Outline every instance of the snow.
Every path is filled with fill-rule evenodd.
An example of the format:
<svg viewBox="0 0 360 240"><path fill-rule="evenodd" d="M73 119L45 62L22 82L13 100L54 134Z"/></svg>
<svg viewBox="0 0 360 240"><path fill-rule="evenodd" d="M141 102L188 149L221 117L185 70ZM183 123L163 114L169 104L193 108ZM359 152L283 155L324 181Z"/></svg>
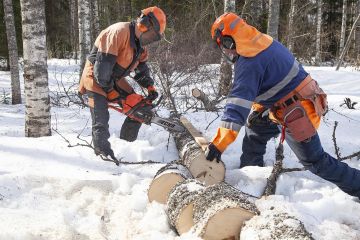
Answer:
<svg viewBox="0 0 360 240"><path fill-rule="evenodd" d="M92 149L85 147L68 147L68 143L60 136L53 131L53 136L40 138L24 138L24 120L25 108L23 104L14 106L0 103L0 239L12 240L73 239L140 239L186 239L191 240L199 239L189 233L178 237L168 222L164 205L148 202L147 189L153 177L159 168L172 161L179 158L174 141L165 130L157 126L143 126L136 141L131 143L118 139L120 127L125 117L112 110L110 120L111 144L116 156L125 161L135 162L151 160L162 162L163 164L129 165L117 166L110 162L106 162L94 155ZM301 220L315 239L360 239L360 203L340 190L334 185L306 171L282 174L278 181L276 195L257 200L256 204L260 212L267 212L271 209L281 212L285 212ZM337 72L331 67L305 67L328 94L330 107L333 111L329 112L319 129L319 133L324 149L334 156L334 148L332 140L334 121L340 122L335 133L342 157L360 151L360 116L359 105L355 111L339 106L345 97L350 97L352 101L360 102L360 73L350 68L342 69ZM264 188L273 163L277 139L269 141L265 157L266 167L246 167L239 170L243 130L240 135L222 156L227 168L226 181L235 187L251 195L260 196ZM91 142L91 121L88 109L82 109L76 106L52 106L52 126L74 145L84 141ZM71 86L78 78L76 61L70 60L49 59L50 91L54 94L63 92L61 82L67 87ZM210 140L221 120L215 113L195 112L186 114L187 118ZM0 72L0 99L10 93L10 72ZM301 167L292 151L285 144L285 167ZM360 161L355 158L346 161L350 166L360 169ZM159 108L160 115L167 116L169 111ZM250 234L244 234L241 239L252 239Z"/></svg>

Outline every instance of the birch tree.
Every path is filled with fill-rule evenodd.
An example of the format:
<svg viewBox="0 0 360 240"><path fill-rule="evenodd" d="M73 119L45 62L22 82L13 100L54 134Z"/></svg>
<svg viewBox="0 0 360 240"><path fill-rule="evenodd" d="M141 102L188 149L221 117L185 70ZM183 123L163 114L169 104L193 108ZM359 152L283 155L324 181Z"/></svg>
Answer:
<svg viewBox="0 0 360 240"><path fill-rule="evenodd" d="M91 3L91 10L90 8L91 16L91 29L90 27L91 33L91 37L90 44L94 42L96 39L96 38L100 32L100 28L99 13L98 0L92 0Z"/></svg>
<svg viewBox="0 0 360 240"><path fill-rule="evenodd" d="M322 16L322 0L317 0L317 23L316 40L316 47L315 64L318 66L321 61L321 34Z"/></svg>
<svg viewBox="0 0 360 240"><path fill-rule="evenodd" d="M26 107L25 120L25 137L38 137L51 135L51 124L50 107L48 82L46 36L45 13L45 0L21 0L22 29L23 45L25 94Z"/></svg>
<svg viewBox="0 0 360 240"><path fill-rule="evenodd" d="M16 36L14 17L12 0L3 0L4 10L4 18L6 26L6 31L8 47L11 76L12 103L13 104L21 104L21 92L19 76L18 54L18 50Z"/></svg>
<svg viewBox="0 0 360 240"><path fill-rule="evenodd" d="M78 55L77 53L79 44L78 43L78 39L79 35L78 30L78 15L77 4L77 0L69 0L68 5L69 3L70 13L70 24L71 44L74 54L74 58L77 59Z"/></svg>
<svg viewBox="0 0 360 240"><path fill-rule="evenodd" d="M343 0L342 17L342 22L341 29L340 40L339 53L340 55L343 51L344 45L345 44L346 30L347 12L347 0Z"/></svg>
<svg viewBox="0 0 360 240"><path fill-rule="evenodd" d="M221 60L220 73L221 73L220 77L219 92L218 96L224 96L228 94L230 90L232 78L232 65L223 57ZM224 12L235 12L235 0L224 0Z"/></svg>
<svg viewBox="0 0 360 240"><path fill-rule="evenodd" d="M280 0L269 0L269 14L268 21L267 34L271 36L275 39L278 40L278 31L279 23L280 5Z"/></svg>
<svg viewBox="0 0 360 240"><path fill-rule="evenodd" d="M288 37L287 42L289 51L292 52L293 50L294 41L293 37L294 33L294 24L295 6L295 0L291 0L290 6L289 17L288 33Z"/></svg>
<svg viewBox="0 0 360 240"><path fill-rule="evenodd" d="M90 11L91 13L91 7L90 0L78 0L78 13L79 21L78 19L79 29L79 39L80 61L80 78L81 76L82 70L85 64L87 55L90 53L91 47L91 16Z"/></svg>

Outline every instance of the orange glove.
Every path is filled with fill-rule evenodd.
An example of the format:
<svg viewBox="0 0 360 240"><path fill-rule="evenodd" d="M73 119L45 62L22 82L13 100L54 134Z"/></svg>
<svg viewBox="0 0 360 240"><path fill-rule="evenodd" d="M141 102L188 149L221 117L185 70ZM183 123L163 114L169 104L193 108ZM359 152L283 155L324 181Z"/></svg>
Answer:
<svg viewBox="0 0 360 240"><path fill-rule="evenodd" d="M123 113L126 114L128 112L136 105L144 99L143 96L140 95L135 93L131 93L133 94L128 95L125 100L122 100Z"/></svg>
<svg viewBox="0 0 360 240"><path fill-rule="evenodd" d="M110 102L118 102L120 99L120 95L115 89L111 89L108 93L107 91L107 100Z"/></svg>

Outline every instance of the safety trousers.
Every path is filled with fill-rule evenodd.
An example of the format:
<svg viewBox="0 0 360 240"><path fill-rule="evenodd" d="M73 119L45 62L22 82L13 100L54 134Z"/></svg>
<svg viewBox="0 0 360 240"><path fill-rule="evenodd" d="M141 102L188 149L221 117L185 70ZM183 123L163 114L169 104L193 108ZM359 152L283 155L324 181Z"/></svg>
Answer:
<svg viewBox="0 0 360 240"><path fill-rule="evenodd" d="M295 141L292 137L291 134L285 133L285 139L288 144L297 157L307 170L326 180L335 184L343 191L360 199L360 170L353 168L331 156L323 150L319 137L317 133L307 140L300 142ZM264 166L263 157L266 150L266 145L268 140L279 135L280 131L279 127L275 124L264 119L262 123L259 121L255 122L250 126L245 126L245 135L242 146L243 152L241 156L241 163L240 167L251 166Z"/></svg>

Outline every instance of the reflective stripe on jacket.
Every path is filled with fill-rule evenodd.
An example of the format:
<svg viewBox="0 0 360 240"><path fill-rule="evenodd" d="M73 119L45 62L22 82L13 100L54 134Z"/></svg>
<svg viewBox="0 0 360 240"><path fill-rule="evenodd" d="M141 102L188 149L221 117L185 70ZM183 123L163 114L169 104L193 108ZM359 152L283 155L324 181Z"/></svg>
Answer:
<svg viewBox="0 0 360 240"><path fill-rule="evenodd" d="M234 82L225 106L224 114L222 118L221 127L237 131L245 124L252 105L255 102L259 103L269 109L273 104L296 88L300 83L308 74L303 68L295 59L293 55L281 44L274 40L272 44L266 49L254 57L249 58L240 56L235 65L234 72L235 70Z"/></svg>

